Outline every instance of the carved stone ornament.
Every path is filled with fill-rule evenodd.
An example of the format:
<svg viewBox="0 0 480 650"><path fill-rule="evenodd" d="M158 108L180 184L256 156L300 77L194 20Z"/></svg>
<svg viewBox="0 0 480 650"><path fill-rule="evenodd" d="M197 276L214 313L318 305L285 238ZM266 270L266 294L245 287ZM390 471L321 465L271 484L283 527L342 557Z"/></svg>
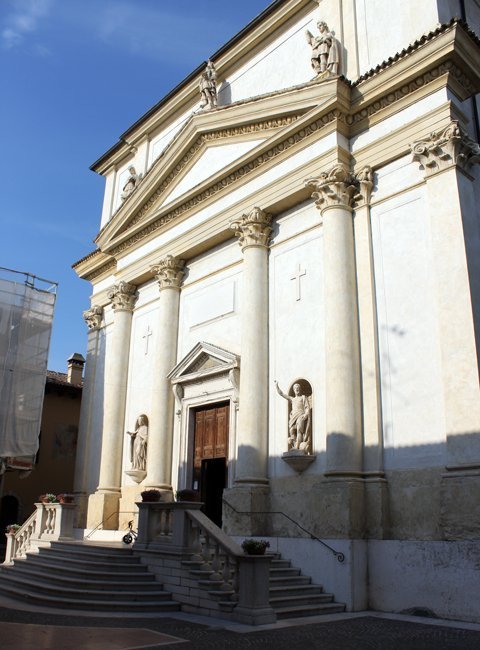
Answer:
<svg viewBox="0 0 480 650"><path fill-rule="evenodd" d="M91 330L97 329L101 326L101 322L103 317L103 307L98 305L93 305L90 309L83 312L83 317L90 331Z"/></svg>
<svg viewBox="0 0 480 650"><path fill-rule="evenodd" d="M274 216L266 213L258 207L254 207L251 213L242 215L239 219L235 220L230 223L230 227L235 233L243 250L248 247L254 246L267 248L269 246L272 229L271 225Z"/></svg>
<svg viewBox="0 0 480 650"><path fill-rule="evenodd" d="M365 166L353 176L357 185L357 191L354 196L355 205L368 204L370 203L371 193L373 186L373 172L371 166Z"/></svg>
<svg viewBox="0 0 480 650"><path fill-rule="evenodd" d="M178 290L180 289L185 271L185 261L168 254L166 257L159 261L159 263L150 267L151 272L155 274L155 277L159 285L160 290L171 288Z"/></svg>
<svg viewBox="0 0 480 650"><path fill-rule="evenodd" d="M111 302L112 306L115 311L133 311L136 300L138 296L136 286L121 280L117 285L112 286L107 292L107 296Z"/></svg>
<svg viewBox="0 0 480 650"><path fill-rule="evenodd" d="M121 195L121 200L124 201L136 190L139 184L142 179L142 174L137 174L134 166L130 166L128 169L129 173L129 176L124 186Z"/></svg>
<svg viewBox="0 0 480 650"><path fill-rule="evenodd" d="M354 197L358 194L359 183L351 172L342 163L334 166L331 170L324 172L317 178L306 179L305 184L313 189L312 196L315 200L316 207L322 210L332 207L339 207L352 208Z"/></svg>
<svg viewBox="0 0 480 650"><path fill-rule="evenodd" d="M201 100L200 109L209 109L216 108L217 104L217 89L216 84L217 74L213 62L209 60L205 69L201 76L199 87L201 95Z"/></svg>
<svg viewBox="0 0 480 650"><path fill-rule="evenodd" d="M311 65L317 76L321 78L327 78L339 75L340 57L340 45L335 36L335 32L331 31L325 21L317 21L317 27L319 32L318 36L314 36L308 29L305 34L308 44L312 47L311 56Z"/></svg>
<svg viewBox="0 0 480 650"><path fill-rule="evenodd" d="M282 391L277 381L274 381L278 394L288 402L288 435L287 439L288 447L288 452L295 451L305 455L312 455L312 389L310 383L303 379L294 382L289 391L288 394Z"/></svg>
<svg viewBox="0 0 480 650"><path fill-rule="evenodd" d="M426 139L414 142L411 147L413 162L418 162L425 170L427 176L455 165L466 171L474 164L480 162L480 146L467 135L460 126L458 120L453 120L449 125L441 130L432 132Z"/></svg>

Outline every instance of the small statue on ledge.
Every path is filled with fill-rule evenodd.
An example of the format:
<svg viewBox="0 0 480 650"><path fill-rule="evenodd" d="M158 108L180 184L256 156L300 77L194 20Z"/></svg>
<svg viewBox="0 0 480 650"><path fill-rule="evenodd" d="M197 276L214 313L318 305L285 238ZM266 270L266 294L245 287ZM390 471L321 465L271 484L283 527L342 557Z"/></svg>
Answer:
<svg viewBox="0 0 480 650"><path fill-rule="evenodd" d="M315 37L308 29L305 33L307 41L312 48L311 59L311 64L317 76L327 77L339 75L340 53L340 49L339 44L334 35L334 32L329 30L327 23L323 21L319 21L317 25L320 35Z"/></svg>
<svg viewBox="0 0 480 650"><path fill-rule="evenodd" d="M280 396L290 402L290 410L288 426L289 431L288 436L288 451L295 450L302 451L306 454L312 454L311 443L311 397L301 393L302 388L299 382L295 383L292 388L294 395L291 396L283 392L280 388L277 381L275 380L276 389Z"/></svg>
<svg viewBox="0 0 480 650"><path fill-rule="evenodd" d="M211 109L217 107L217 89L216 84L217 74L213 62L209 60L205 70L201 76L199 87L202 99L201 100L200 109L208 108Z"/></svg>
<svg viewBox="0 0 480 650"><path fill-rule="evenodd" d="M142 174L137 175L136 170L134 166L130 166L128 169L129 173L129 176L123 188L121 195L121 200L124 201L132 194L137 187L142 178Z"/></svg>

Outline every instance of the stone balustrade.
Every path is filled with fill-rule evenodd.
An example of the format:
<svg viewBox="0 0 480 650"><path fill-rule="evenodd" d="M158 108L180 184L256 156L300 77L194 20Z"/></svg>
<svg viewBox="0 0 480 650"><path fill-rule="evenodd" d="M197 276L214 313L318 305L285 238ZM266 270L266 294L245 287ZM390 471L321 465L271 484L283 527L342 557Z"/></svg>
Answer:
<svg viewBox="0 0 480 650"><path fill-rule="evenodd" d="M49 542L73 539L73 528L75 504L44 503L35 503L35 510L16 533L10 533L6 535L7 541L5 559L4 564L12 564L15 558L25 557L27 552L35 550L40 546L46 546Z"/></svg>
<svg viewBox="0 0 480 650"><path fill-rule="evenodd" d="M238 545L200 511L202 504L191 502L166 502L148 503L137 503L139 508L138 537L134 545L134 550L144 554L145 561L151 570L158 570L166 587L177 601L182 602L182 610L228 618L252 625L275 622L276 616L269 602L269 572L272 555L256 556L246 555ZM162 571L168 566L172 576L171 584Z"/></svg>

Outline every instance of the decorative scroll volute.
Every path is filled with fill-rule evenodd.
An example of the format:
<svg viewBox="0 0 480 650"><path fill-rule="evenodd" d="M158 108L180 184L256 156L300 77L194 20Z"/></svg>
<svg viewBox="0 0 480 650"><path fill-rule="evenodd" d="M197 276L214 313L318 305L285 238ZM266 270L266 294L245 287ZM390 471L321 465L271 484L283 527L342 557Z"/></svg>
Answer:
<svg viewBox="0 0 480 650"><path fill-rule="evenodd" d="M155 274L155 277L159 285L160 290L170 288L180 290L185 271L185 261L171 255L167 255L166 257L159 261L159 263L150 267L151 272Z"/></svg>
<svg viewBox="0 0 480 650"><path fill-rule="evenodd" d="M90 309L83 312L83 317L87 325L89 330L98 329L101 325L102 320L103 316L103 307L98 305L93 305Z"/></svg>
<svg viewBox="0 0 480 650"><path fill-rule="evenodd" d="M318 178L310 178L305 181L306 185L313 189L312 196L315 200L316 207L322 210L332 207L339 207L352 208L354 198L357 193L358 183L346 166L342 164L337 164L329 171L321 173Z"/></svg>
<svg viewBox="0 0 480 650"><path fill-rule="evenodd" d="M230 227L235 233L243 250L248 247L254 246L267 248L270 243L270 239L272 231L272 225L273 216L266 213L258 207L254 207L250 213L242 215L239 219L235 220L230 223Z"/></svg>
<svg viewBox="0 0 480 650"><path fill-rule="evenodd" d="M426 176L449 168L455 165L466 171L474 164L480 162L480 146L467 135L460 126L458 120L453 120L448 126L440 130L432 132L427 138L415 142L411 145L411 149L413 162L417 162L424 168Z"/></svg>
<svg viewBox="0 0 480 650"><path fill-rule="evenodd" d="M113 309L116 311L133 311L138 295L136 286L121 280L117 285L112 286L108 291L107 295L112 304Z"/></svg>

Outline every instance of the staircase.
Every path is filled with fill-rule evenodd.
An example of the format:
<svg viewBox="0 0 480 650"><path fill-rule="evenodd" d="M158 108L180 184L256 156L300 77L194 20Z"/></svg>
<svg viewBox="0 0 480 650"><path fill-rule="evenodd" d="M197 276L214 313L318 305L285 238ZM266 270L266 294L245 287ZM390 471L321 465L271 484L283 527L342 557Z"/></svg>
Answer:
<svg viewBox="0 0 480 650"><path fill-rule="evenodd" d="M85 543L52 542L50 547L39 548L38 553L28 552L25 558L15 558L13 566L0 566L0 594L16 601L22 601L33 605L60 609L87 610L94 612L116 612L130 616L135 613L179 611L180 606L162 586L130 548L98 545Z"/></svg>
<svg viewBox="0 0 480 650"><path fill-rule="evenodd" d="M270 604L276 613L277 619L293 618L345 612L345 605L334 601L333 594L325 593L321 585L312 584L310 577L302 575L300 569L292 567L289 560L282 559L279 554L274 554L270 570L270 581L269 596Z"/></svg>

